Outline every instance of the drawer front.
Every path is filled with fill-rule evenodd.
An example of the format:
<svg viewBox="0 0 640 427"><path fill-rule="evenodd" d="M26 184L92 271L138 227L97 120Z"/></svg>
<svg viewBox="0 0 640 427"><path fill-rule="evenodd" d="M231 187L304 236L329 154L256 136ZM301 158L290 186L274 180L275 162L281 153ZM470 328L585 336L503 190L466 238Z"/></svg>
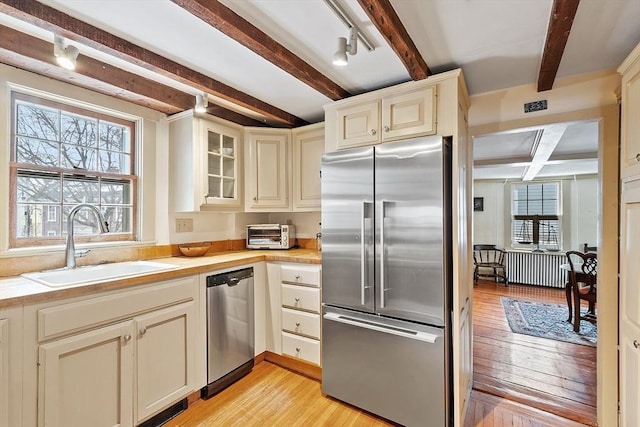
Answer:
<svg viewBox="0 0 640 427"><path fill-rule="evenodd" d="M314 312L315 313L319 313L320 309L320 296L319 289L301 286L285 284L281 284L281 297L282 305L286 307Z"/></svg>
<svg viewBox="0 0 640 427"><path fill-rule="evenodd" d="M320 287L320 267L316 266L282 266L281 273L281 280L284 282L309 286Z"/></svg>
<svg viewBox="0 0 640 427"><path fill-rule="evenodd" d="M320 344L318 340L303 337L287 333L288 332L282 332L282 353L289 356L300 359L320 365Z"/></svg>
<svg viewBox="0 0 640 427"><path fill-rule="evenodd" d="M60 305L39 309L37 313L38 331L38 341L42 341L57 337L90 329L109 323L132 317L140 313L194 299L197 294L198 284L196 276L164 282L162 282L151 287L117 293L100 297L96 297L71 303L64 303Z"/></svg>
<svg viewBox="0 0 640 427"><path fill-rule="evenodd" d="M320 338L320 315L286 308L282 308L282 329L288 332L318 339Z"/></svg>

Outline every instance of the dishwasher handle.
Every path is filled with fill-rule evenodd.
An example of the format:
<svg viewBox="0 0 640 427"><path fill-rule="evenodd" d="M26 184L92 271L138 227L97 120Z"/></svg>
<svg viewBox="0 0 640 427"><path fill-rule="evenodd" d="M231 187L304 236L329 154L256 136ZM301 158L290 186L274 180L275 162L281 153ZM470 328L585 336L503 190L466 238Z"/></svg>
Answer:
<svg viewBox="0 0 640 427"><path fill-rule="evenodd" d="M253 267L243 269L209 276L206 277L206 286L210 287L226 285L230 287L235 286L239 284L241 280L252 278L254 275L253 271Z"/></svg>

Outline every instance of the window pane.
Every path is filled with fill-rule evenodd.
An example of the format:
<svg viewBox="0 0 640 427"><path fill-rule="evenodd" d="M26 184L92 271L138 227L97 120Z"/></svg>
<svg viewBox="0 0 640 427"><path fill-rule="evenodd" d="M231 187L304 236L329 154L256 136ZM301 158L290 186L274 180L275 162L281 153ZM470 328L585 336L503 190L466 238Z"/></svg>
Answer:
<svg viewBox="0 0 640 427"><path fill-rule="evenodd" d="M18 103L16 116L17 124L17 130L16 134L22 136L27 136L46 140L59 141L58 135L59 135L58 111L26 104Z"/></svg>
<svg viewBox="0 0 640 427"><path fill-rule="evenodd" d="M99 203L100 198L99 195L99 187L97 179L87 178L80 178L80 179L65 177L63 184L63 202L66 204L71 204L73 205L81 203L88 203L95 204Z"/></svg>
<svg viewBox="0 0 640 427"><path fill-rule="evenodd" d="M127 127L120 125L103 121L101 121L99 125L99 148L105 150L130 153L130 135Z"/></svg>
<svg viewBox="0 0 640 427"><path fill-rule="evenodd" d="M25 163L36 165L40 165L52 167L58 166L59 150L59 144L55 142L19 137L16 139L16 162Z"/></svg>
<svg viewBox="0 0 640 427"><path fill-rule="evenodd" d="M60 181L55 177L38 176L18 174L17 179L17 190L16 194L18 202L60 202Z"/></svg>
<svg viewBox="0 0 640 427"><path fill-rule="evenodd" d="M130 156L119 152L105 151L100 151L100 170L106 172L111 173L126 174L130 174Z"/></svg>
<svg viewBox="0 0 640 427"><path fill-rule="evenodd" d="M221 180L219 177L215 177L209 176L208 179L208 192L207 196L210 197L216 197L218 198L222 196L221 193Z"/></svg>
<svg viewBox="0 0 640 427"><path fill-rule="evenodd" d="M221 158L219 155L215 155L210 153L208 155L208 174L210 175L214 175L218 176L222 175L220 161L221 163Z"/></svg>
<svg viewBox="0 0 640 427"><path fill-rule="evenodd" d="M78 236L83 235L96 235L100 233L100 229L98 224L98 220L94 212L88 209L81 209L76 214L73 221L74 235ZM68 228L67 219L70 211L76 206L74 205L65 205L63 209L63 214L65 219L62 226L63 234L66 236Z"/></svg>
<svg viewBox="0 0 640 427"><path fill-rule="evenodd" d="M213 132L209 131L208 134L208 151L215 154L220 154L220 138L221 138L220 134Z"/></svg>
<svg viewBox="0 0 640 427"><path fill-rule="evenodd" d="M97 143L96 134L97 120L63 113L61 116L61 142L71 144L95 148Z"/></svg>
<svg viewBox="0 0 640 427"><path fill-rule="evenodd" d="M61 165L63 168L96 171L96 155L97 153L95 149L87 148L82 146L62 144L61 149L62 149L61 156Z"/></svg>
<svg viewBox="0 0 640 427"><path fill-rule="evenodd" d="M109 226L109 233L130 233L132 230L131 218L132 220L132 208L126 207L103 207L102 212Z"/></svg>
<svg viewBox="0 0 640 427"><path fill-rule="evenodd" d="M43 206L36 204L17 204L16 224L17 238L34 237L38 237L42 236L43 212Z"/></svg>
<svg viewBox="0 0 640 427"><path fill-rule="evenodd" d="M131 183L114 182L103 180L101 186L101 203L104 204L114 205L131 204L132 198Z"/></svg>

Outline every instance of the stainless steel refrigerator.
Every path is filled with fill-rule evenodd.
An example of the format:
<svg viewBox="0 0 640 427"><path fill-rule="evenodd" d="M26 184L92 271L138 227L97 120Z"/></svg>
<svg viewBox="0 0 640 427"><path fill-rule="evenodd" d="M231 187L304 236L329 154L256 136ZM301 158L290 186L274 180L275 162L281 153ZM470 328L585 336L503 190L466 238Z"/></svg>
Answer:
<svg viewBox="0 0 640 427"><path fill-rule="evenodd" d="M322 389L326 394L405 426L451 426L450 319L452 262L451 257L451 178L450 139L438 135L368 147L344 150L324 155L322 167L322 270L323 274L322 365Z"/></svg>

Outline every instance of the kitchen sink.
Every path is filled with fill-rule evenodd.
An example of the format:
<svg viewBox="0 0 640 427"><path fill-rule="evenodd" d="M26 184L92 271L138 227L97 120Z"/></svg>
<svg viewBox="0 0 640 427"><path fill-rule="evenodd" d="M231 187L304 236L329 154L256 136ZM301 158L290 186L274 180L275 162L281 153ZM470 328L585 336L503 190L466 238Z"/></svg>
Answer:
<svg viewBox="0 0 640 427"><path fill-rule="evenodd" d="M81 284L87 284L151 273L172 269L178 267L174 265L147 261L129 261L81 267L71 269L63 269L21 274L26 278L50 287L62 287Z"/></svg>

